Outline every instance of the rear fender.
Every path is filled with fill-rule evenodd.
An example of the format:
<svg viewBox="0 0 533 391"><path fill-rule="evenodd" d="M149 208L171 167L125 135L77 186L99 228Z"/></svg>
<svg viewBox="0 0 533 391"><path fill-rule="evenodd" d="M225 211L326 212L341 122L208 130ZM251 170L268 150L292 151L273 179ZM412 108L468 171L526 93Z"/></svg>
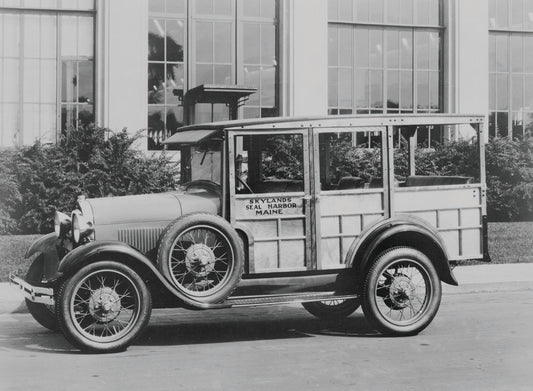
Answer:
<svg viewBox="0 0 533 391"><path fill-rule="evenodd" d="M144 255L130 246L122 242L116 241L95 241L78 247L70 252L60 261L58 270L63 276L67 276L75 272L84 266L90 263L105 259L119 259L138 273L143 279L156 280L165 288L185 304L192 307L201 309L210 307L208 305L190 299L183 295L170 284L160 273L153 263Z"/></svg>
<svg viewBox="0 0 533 391"><path fill-rule="evenodd" d="M400 216L381 221L366 230L358 241L352 244L347 255L347 260L348 266L353 267L359 276L363 276L366 272L371 263L377 255L386 249L397 246L407 246L415 248L427 255L434 265L441 280L451 285L459 285L448 263L448 257L444 243L438 233L423 220L410 216Z"/></svg>

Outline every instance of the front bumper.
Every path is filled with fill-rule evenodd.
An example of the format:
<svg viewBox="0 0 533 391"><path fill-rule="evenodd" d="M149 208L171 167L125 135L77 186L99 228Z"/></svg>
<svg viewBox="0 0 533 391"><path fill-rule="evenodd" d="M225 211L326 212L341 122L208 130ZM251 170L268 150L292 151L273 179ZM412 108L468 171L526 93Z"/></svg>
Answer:
<svg viewBox="0 0 533 391"><path fill-rule="evenodd" d="M10 273L9 277L9 281L10 285L17 289L21 291L25 298L33 302L51 306L55 304L54 297L54 292L52 288L41 287L37 287L33 286L22 279L11 273Z"/></svg>

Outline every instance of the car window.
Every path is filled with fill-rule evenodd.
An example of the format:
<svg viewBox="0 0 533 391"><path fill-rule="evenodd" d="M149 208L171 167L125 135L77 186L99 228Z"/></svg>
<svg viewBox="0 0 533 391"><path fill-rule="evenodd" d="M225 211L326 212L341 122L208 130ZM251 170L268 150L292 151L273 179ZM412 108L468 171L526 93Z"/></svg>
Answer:
<svg viewBox="0 0 533 391"><path fill-rule="evenodd" d="M383 128L375 128L362 128L357 130L351 129L343 131L320 133L319 142L320 185L322 191L373 188L383 188L382 167L382 136Z"/></svg>
<svg viewBox="0 0 533 391"><path fill-rule="evenodd" d="M249 193L279 193L304 192L303 136L299 134L273 134L262 135L247 135L235 137L235 143L236 157L235 161L236 183L236 193L244 194Z"/></svg>

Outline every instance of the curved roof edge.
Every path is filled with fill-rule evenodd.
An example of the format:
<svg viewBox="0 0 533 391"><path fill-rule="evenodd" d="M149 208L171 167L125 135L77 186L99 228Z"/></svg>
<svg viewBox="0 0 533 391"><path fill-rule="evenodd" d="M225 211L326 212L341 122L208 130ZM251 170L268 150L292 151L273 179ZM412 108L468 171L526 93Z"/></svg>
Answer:
<svg viewBox="0 0 533 391"><path fill-rule="evenodd" d="M485 120L485 114L445 114L439 113L433 114L410 114L356 115L320 116L307 117L303 116L299 117L272 117L226 121L189 125L178 128L177 132L182 132L191 130L222 129L236 129L255 128L257 129L288 128L323 127L360 126L411 125L440 124L445 125L475 123L483 123Z"/></svg>

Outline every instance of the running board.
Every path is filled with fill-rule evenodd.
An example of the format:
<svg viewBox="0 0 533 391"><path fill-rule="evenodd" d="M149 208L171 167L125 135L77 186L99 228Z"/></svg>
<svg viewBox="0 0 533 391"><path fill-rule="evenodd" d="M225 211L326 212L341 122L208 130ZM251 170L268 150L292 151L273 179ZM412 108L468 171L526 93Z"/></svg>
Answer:
<svg viewBox="0 0 533 391"><path fill-rule="evenodd" d="M228 307L249 307L266 306L308 302L322 301L355 299L359 296L355 294L349 294L341 295L334 292L316 292L314 293L286 294L280 295L256 296L249 296L231 297L222 303L221 306Z"/></svg>

